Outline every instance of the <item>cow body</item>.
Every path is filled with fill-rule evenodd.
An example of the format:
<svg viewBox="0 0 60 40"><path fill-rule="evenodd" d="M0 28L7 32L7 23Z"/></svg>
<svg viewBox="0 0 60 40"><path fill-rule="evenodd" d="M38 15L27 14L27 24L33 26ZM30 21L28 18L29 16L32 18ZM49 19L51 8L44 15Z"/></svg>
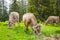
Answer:
<svg viewBox="0 0 60 40"><path fill-rule="evenodd" d="M19 22L19 14L16 12L11 12L9 16L9 21L8 23L9 29L12 25L13 23L15 26L15 23Z"/></svg>
<svg viewBox="0 0 60 40"><path fill-rule="evenodd" d="M30 25L32 29L34 32L34 33L38 34L40 31L40 25L37 24L37 21L35 17L32 13L27 13L23 15L23 21L26 27L26 30L28 30L28 26Z"/></svg>
<svg viewBox="0 0 60 40"><path fill-rule="evenodd" d="M47 20L45 21L45 25L47 25L49 23L58 23L59 21L59 16L49 16Z"/></svg>

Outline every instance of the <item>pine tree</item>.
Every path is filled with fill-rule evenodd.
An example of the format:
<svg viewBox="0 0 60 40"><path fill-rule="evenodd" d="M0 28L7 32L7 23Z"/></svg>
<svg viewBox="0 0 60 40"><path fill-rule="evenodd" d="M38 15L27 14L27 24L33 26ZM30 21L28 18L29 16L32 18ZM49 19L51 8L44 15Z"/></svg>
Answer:
<svg viewBox="0 0 60 40"><path fill-rule="evenodd" d="M35 14L38 20L39 19L40 19L44 21L44 20L48 18L48 16L55 15L53 16L57 15L55 16L60 16L60 5L59 7L60 1L58 0L28 0L27 12L31 12Z"/></svg>
<svg viewBox="0 0 60 40"><path fill-rule="evenodd" d="M20 4L19 6L17 0L12 0L12 4L10 6L9 13L12 12L18 12L20 16L19 20L20 19L21 21L22 17L21 19L22 12L21 14Z"/></svg>
<svg viewBox="0 0 60 40"><path fill-rule="evenodd" d="M11 3L9 12L11 12L15 11L19 13L20 13L20 8L16 0L12 0L12 5Z"/></svg>

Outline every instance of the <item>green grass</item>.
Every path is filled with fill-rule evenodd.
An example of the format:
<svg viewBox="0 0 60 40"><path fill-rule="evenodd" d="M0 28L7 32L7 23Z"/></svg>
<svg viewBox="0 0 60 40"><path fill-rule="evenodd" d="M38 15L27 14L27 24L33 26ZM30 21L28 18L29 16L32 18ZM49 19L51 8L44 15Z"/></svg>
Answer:
<svg viewBox="0 0 60 40"><path fill-rule="evenodd" d="M41 31L42 31L42 33L46 35L55 34L59 34L60 30L60 26L58 26L48 25L44 27L43 27ZM59 32L58 33L58 31L59 31Z"/></svg>
<svg viewBox="0 0 60 40"><path fill-rule="evenodd" d="M32 30L29 26L29 30L27 34L25 31L25 27L23 23L22 22L15 27L12 27L12 29L8 29L7 23L1 22L0 23L0 40L42 40L41 36L38 36L34 34L32 34ZM46 26L41 28L42 35L48 35L49 36L51 34L56 34L60 33L60 26L48 25Z"/></svg>

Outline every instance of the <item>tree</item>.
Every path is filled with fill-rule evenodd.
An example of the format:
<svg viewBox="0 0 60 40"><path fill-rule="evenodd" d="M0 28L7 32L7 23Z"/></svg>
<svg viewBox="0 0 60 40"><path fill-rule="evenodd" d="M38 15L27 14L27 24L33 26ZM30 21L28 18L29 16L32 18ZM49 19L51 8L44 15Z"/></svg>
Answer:
<svg viewBox="0 0 60 40"><path fill-rule="evenodd" d="M27 12L31 12L35 14L38 20L39 19L43 21L49 17L47 16L53 16L51 15L56 16L60 16L60 10L59 12L60 8L60 5L59 7L60 1L58 0L28 0Z"/></svg>
<svg viewBox="0 0 60 40"><path fill-rule="evenodd" d="M12 12L15 11L19 13L20 17L20 20L22 20L22 17L25 12L26 14L26 4L24 4L24 0L17 0L19 1L15 0L12 0L12 4L10 6L10 10L8 11Z"/></svg>
<svg viewBox="0 0 60 40"><path fill-rule="evenodd" d="M15 12L18 12L20 16L21 14L20 12L21 12L20 7L18 4L17 0L12 0L12 4L10 5L9 13L15 11ZM21 18L20 19L21 20ZM21 17L21 16L20 17Z"/></svg>
<svg viewBox="0 0 60 40"><path fill-rule="evenodd" d="M20 13L20 8L16 0L12 0L12 4L10 6L10 10L8 11L12 12L15 11L19 13Z"/></svg>
<svg viewBox="0 0 60 40"><path fill-rule="evenodd" d="M28 0L27 12L31 12L35 14L36 18L39 19L44 20L44 16L43 15L45 15L45 12L47 9L48 8L44 5L41 4L43 3L42 0ZM42 18L42 16L43 16L43 17ZM43 14L43 13L44 13L44 14Z"/></svg>
<svg viewBox="0 0 60 40"><path fill-rule="evenodd" d="M8 19L8 15L7 10L6 1L2 0L0 2L0 21L6 21Z"/></svg>

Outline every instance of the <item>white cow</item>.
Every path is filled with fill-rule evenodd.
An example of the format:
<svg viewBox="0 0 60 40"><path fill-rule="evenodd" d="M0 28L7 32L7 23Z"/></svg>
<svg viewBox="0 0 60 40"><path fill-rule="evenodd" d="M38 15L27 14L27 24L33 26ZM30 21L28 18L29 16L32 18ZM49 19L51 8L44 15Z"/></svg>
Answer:
<svg viewBox="0 0 60 40"><path fill-rule="evenodd" d="M36 17L31 13L27 13L23 15L23 21L26 27L26 32L28 29L29 24L30 25L34 33L38 34L39 36L40 31L40 27L42 27L38 24L37 23Z"/></svg>
<svg viewBox="0 0 60 40"><path fill-rule="evenodd" d="M17 21L19 24L19 13L17 12L11 12L9 16L8 26L10 29L13 23L14 25Z"/></svg>
<svg viewBox="0 0 60 40"><path fill-rule="evenodd" d="M55 24L59 23L59 16L49 16L45 22L45 26L46 25L49 23L57 23Z"/></svg>

